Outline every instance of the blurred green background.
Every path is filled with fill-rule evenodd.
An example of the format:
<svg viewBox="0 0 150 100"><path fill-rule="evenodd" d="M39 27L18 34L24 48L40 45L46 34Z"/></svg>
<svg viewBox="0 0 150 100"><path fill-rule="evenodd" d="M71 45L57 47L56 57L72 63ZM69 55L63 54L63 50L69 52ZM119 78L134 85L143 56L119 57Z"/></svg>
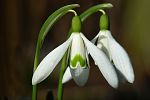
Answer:
<svg viewBox="0 0 150 100"><path fill-rule="evenodd" d="M125 48L129 55L131 59L133 66L135 74L135 81L133 84L125 83L121 83L117 89L110 87L101 74L99 70L94 64L92 59L90 59L91 63L90 75L89 79L87 83L84 87L79 87L72 81L71 81L64 85L64 100L150 100L150 38L150 0L1 0L0 6L1 10L0 15L0 56L0 100L31 100L31 84L32 72L34 56L35 48L39 30L46 19L49 15L59 8L68 4L77 3L81 5L81 7L75 10L80 14L81 13L90 7L101 3L108 2L112 3L114 6L113 8L107 11L110 17L110 26L113 35L120 44ZM60 44L65 41L66 37L66 33L68 32L73 14L69 13L60 20L55 25L49 33L44 42L41 52L40 58L41 60L53 49ZM38 100L45 100L48 91L52 91L55 100L56 99L58 82L59 65L50 76L47 80L39 84ZM83 24L82 31L85 35L90 40L98 33L99 29L98 23L100 14L96 13L88 18Z"/></svg>

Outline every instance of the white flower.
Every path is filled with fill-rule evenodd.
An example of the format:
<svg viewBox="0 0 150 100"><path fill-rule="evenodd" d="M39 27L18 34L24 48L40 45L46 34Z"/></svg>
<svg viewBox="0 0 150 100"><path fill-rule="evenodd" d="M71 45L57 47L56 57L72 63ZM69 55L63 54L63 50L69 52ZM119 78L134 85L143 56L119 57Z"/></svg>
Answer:
<svg viewBox="0 0 150 100"><path fill-rule="evenodd" d="M88 55L87 52L89 52L89 53L96 63L101 72L109 84L113 87L117 87L118 85L118 79L114 68L105 54L100 50L93 44L88 40L86 38L82 33L78 32L74 32L70 37L70 38L47 55L41 62L38 66L33 75L32 82L33 85L39 83L48 77L51 73L62 58L65 53L67 50L68 49L69 56L68 63L69 61L69 65L63 78L63 82L65 82L72 78L73 78L76 83L80 86L83 86L86 82L88 78L90 65L89 67Z"/></svg>
<svg viewBox="0 0 150 100"><path fill-rule="evenodd" d="M110 63L111 61L113 65L114 64L116 68L125 78L128 82L133 83L134 79L134 74L132 66L129 58L128 55L121 45L118 43L117 42L112 36L110 31L108 30L101 30L98 34L92 41L93 43L97 45L98 49L99 47L101 51L102 49L109 58L110 59Z"/></svg>

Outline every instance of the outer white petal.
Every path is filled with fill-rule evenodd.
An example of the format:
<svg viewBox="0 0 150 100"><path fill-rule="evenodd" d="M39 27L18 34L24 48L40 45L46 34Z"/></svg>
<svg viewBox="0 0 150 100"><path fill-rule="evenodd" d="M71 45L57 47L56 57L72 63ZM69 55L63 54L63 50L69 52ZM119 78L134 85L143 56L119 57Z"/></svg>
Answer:
<svg viewBox="0 0 150 100"><path fill-rule="evenodd" d="M84 41L87 48L87 49L98 66L98 67L107 81L112 87L116 88L118 85L118 80L115 70L108 59L103 52L90 42L90 41L86 39L84 35L81 34L82 37Z"/></svg>
<svg viewBox="0 0 150 100"><path fill-rule="evenodd" d="M71 80L72 78L70 71L70 68L68 66L63 76L62 82L63 84Z"/></svg>
<svg viewBox="0 0 150 100"><path fill-rule="evenodd" d="M110 33L109 40L109 47L111 48L110 51L110 52L112 56L113 61L116 67L125 77L128 81L128 82L133 83L134 79L134 74L132 66L129 58L127 53L126 52L120 44L116 42L116 39L115 41L111 35Z"/></svg>
<svg viewBox="0 0 150 100"><path fill-rule="evenodd" d="M84 68L80 66L79 62L77 65L77 68L75 69L70 68L70 71L73 78L75 82L78 86L84 86L88 79L89 73L89 67Z"/></svg>
<svg viewBox="0 0 150 100"><path fill-rule="evenodd" d="M67 50L70 44L72 37L71 35L70 38L61 45L56 48L47 55L41 62L38 66L33 75L32 80L32 85L34 85L41 82L42 81L48 77L55 67L59 62L62 58L64 54Z"/></svg>

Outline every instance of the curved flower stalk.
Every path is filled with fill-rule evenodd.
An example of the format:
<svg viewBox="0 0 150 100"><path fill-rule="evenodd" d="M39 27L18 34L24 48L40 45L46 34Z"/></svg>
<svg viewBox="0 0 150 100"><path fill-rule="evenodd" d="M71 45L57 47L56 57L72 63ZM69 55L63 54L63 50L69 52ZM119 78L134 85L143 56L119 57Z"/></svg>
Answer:
<svg viewBox="0 0 150 100"><path fill-rule="evenodd" d="M109 84L113 87L117 87L118 85L118 81L117 76L115 72L115 70L110 62L103 52L100 50L93 44L80 32L81 28L81 24L80 19L78 16L75 16L72 21L72 26L73 32L67 41L66 41L51 52L44 58L38 66L38 67L35 71L32 80L32 84L34 85L41 82L42 81L48 77L51 73L62 58L66 51L69 49L68 52L69 56L68 61L69 62L68 65L69 65L67 69L68 70L70 71L68 75L68 71L67 70L67 75L65 74L63 78L63 80L68 80L68 79L70 75L79 86L83 86L86 82L88 78L90 68L88 59L87 52L91 55L95 62L97 63L98 67Z"/></svg>
<svg viewBox="0 0 150 100"><path fill-rule="evenodd" d="M119 72L123 75L128 82L133 83L134 81L134 74L133 70L129 57L127 53L121 45L115 40L111 34L112 33L108 30L109 24L108 24L109 22L108 17L104 12L103 14L100 18L100 29L101 29L97 36L92 40L93 43L97 45L97 47L101 50L103 50L110 60L111 63L112 61L112 65L114 65Z"/></svg>

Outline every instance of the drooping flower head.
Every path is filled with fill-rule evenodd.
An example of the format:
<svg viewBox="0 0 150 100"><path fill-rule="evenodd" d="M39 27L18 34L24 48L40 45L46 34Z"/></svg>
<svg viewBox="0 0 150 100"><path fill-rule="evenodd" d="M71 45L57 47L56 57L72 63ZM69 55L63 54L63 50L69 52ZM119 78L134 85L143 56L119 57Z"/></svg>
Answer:
<svg viewBox="0 0 150 100"><path fill-rule="evenodd" d="M109 22L108 17L106 13L102 13L104 14L100 17L100 30L98 34L92 41L93 43L97 45L97 47L101 50L103 50L110 60L111 63L112 61L112 66L113 64L116 68L116 71L120 71L118 72L121 73L125 78L128 82L133 83L134 79L134 74L133 70L129 57L127 53L121 45L115 40L111 34L110 30L109 29Z"/></svg>
<svg viewBox="0 0 150 100"><path fill-rule="evenodd" d="M75 16L72 21L72 29L73 31L69 39L59 46L49 53L41 62L38 66L33 75L32 82L33 85L39 83L48 77L51 73L62 58L66 51L68 50L68 54L69 56L67 60L68 64L68 66L65 73L63 78L63 82L65 82L72 78L73 78L76 83L80 86L83 86L87 81L89 73L90 65L89 67L88 53L90 54L93 59L96 63L98 67L109 84L113 87L117 87L118 85L118 81L117 76L115 72L115 70L109 60L104 53L100 50L85 37L81 32L81 22L79 16Z"/></svg>

